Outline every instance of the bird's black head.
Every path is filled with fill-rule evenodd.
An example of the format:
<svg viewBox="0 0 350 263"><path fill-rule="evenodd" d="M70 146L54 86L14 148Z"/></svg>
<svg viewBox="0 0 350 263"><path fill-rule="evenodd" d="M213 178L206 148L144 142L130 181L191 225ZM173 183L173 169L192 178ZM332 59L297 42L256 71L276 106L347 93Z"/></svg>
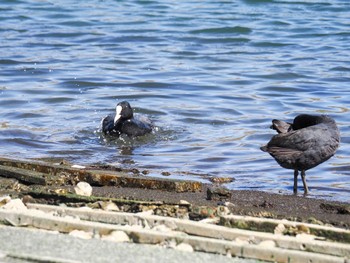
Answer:
<svg viewBox="0 0 350 263"><path fill-rule="evenodd" d="M116 113L114 121L114 123L116 123L121 120L125 120L133 118L133 111L130 105L127 101L123 101L119 103L118 103L116 107Z"/></svg>
<svg viewBox="0 0 350 263"><path fill-rule="evenodd" d="M319 124L320 123L324 122L328 117L325 115L316 115L302 114L297 116L296 116L293 122L293 130L296 130Z"/></svg>

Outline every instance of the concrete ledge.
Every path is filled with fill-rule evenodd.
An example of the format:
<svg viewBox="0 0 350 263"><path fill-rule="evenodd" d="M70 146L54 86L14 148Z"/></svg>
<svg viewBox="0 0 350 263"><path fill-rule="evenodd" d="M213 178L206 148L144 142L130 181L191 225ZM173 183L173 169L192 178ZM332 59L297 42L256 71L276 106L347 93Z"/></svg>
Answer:
<svg viewBox="0 0 350 263"><path fill-rule="evenodd" d="M286 232L290 230L295 232L295 234L300 233L312 234L320 238L323 238L339 242L348 243L350 244L350 230L341 229L339 228L306 223L294 222L286 220L282 220L262 218L252 217L248 216L230 215L220 217L220 221L219 224L224 226L242 229L247 229L259 231L266 232L274 233L277 227L283 226Z"/></svg>
<svg viewBox="0 0 350 263"><path fill-rule="evenodd" d="M281 262L344 262L350 256L350 246L339 243L306 239L299 239L294 237L237 229L229 229L225 227L186 220L177 219L144 214L135 214L66 208L45 205L27 204L30 209L19 211L0 209L0 221L14 226L28 226L42 229L58 231L64 233L68 233L74 230L79 230L96 234L100 236L108 235L115 231L124 231L133 242L145 244L160 244L168 242L183 243L191 245L195 251L199 251L222 254L262 260ZM159 225L165 225L165 231L156 230ZM97 220L100 222L86 221L87 220Z"/></svg>

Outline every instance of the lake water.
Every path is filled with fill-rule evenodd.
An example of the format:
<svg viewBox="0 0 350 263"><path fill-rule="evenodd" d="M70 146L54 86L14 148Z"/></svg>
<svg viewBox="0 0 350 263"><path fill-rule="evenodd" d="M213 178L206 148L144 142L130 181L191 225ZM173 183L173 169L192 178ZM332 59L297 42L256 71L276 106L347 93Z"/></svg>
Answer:
<svg viewBox="0 0 350 263"><path fill-rule="evenodd" d="M268 155L258 148L267 143L274 133L269 127L272 119L292 120L299 113L328 114L335 118L341 131L341 146L332 159L307 172L307 178L311 197L350 201L350 120L349 113L350 91L350 0L272 0L194 1L146 0L142 1L90 0L83 1L63 0L1 0L0 5L0 156L13 158L66 160L78 164L105 164L149 170L149 175L162 177L165 172L170 173L169 178L193 179L207 182L210 177L228 177L236 180L225 185L232 189L249 189L288 194L292 194L293 171L282 168ZM116 103L127 99L137 113L146 115L158 126L153 134L133 140L127 139L115 140L103 137L99 129L101 119L114 110Z"/></svg>

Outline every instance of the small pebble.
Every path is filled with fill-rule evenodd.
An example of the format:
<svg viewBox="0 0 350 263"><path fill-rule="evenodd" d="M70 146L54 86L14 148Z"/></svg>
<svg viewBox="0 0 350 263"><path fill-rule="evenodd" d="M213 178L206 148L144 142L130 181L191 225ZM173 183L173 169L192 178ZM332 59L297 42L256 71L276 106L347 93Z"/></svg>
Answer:
<svg viewBox="0 0 350 263"><path fill-rule="evenodd" d="M84 239L91 239L93 235L93 233L89 232L87 232L79 230L74 230L70 232L69 235L76 237L78 237Z"/></svg>
<svg viewBox="0 0 350 263"><path fill-rule="evenodd" d="M236 205L231 202L226 202L223 204L227 207L235 207Z"/></svg>
<svg viewBox="0 0 350 263"><path fill-rule="evenodd" d="M71 168L83 169L87 168L85 166L77 165L72 165Z"/></svg>
<svg viewBox="0 0 350 263"><path fill-rule="evenodd" d="M0 197L0 207L7 204L7 203L11 201L11 197L9 196L4 196Z"/></svg>
<svg viewBox="0 0 350 263"><path fill-rule="evenodd" d="M75 193L78 195L87 196L91 196L92 194L92 187L86 182L79 182L76 186L75 188L74 186Z"/></svg>
<svg viewBox="0 0 350 263"><path fill-rule="evenodd" d="M278 234L282 235L284 232L286 228L285 228L284 224L281 224L281 223L277 225L274 230L274 234Z"/></svg>
<svg viewBox="0 0 350 263"><path fill-rule="evenodd" d="M219 184L230 183L234 181L235 179L231 177L212 177L208 179L213 183Z"/></svg>
<svg viewBox="0 0 350 263"><path fill-rule="evenodd" d="M130 242L130 239L128 235L123 231L113 231L111 234L104 236L100 239L105 240L121 243L124 242Z"/></svg>
<svg viewBox="0 0 350 263"><path fill-rule="evenodd" d="M158 231L163 233L170 232L173 230L168 227L164 225L157 225L153 227L152 230Z"/></svg>
<svg viewBox="0 0 350 263"><path fill-rule="evenodd" d="M188 244L184 243L181 243L174 248L177 250L189 252L193 252L194 250L192 246Z"/></svg>
<svg viewBox="0 0 350 263"><path fill-rule="evenodd" d="M13 199L11 200L1 207L4 209L9 210L21 211L26 210L27 210L27 208L24 204L20 199Z"/></svg>
<svg viewBox="0 0 350 263"><path fill-rule="evenodd" d="M223 201L227 201L227 200L231 199L232 194L228 189L221 187L209 187L207 190L207 200Z"/></svg>
<svg viewBox="0 0 350 263"><path fill-rule="evenodd" d="M109 201L107 202L101 202L100 204L102 209L106 211L113 211L117 212L120 211L119 207L113 202Z"/></svg>
<svg viewBox="0 0 350 263"><path fill-rule="evenodd" d="M229 209L225 206L218 206L216 212L217 216L225 216L230 214L231 213Z"/></svg>
<svg viewBox="0 0 350 263"><path fill-rule="evenodd" d="M276 246L275 242L272 240L265 240L261 242L260 241L259 246L261 246L265 248L272 248Z"/></svg>

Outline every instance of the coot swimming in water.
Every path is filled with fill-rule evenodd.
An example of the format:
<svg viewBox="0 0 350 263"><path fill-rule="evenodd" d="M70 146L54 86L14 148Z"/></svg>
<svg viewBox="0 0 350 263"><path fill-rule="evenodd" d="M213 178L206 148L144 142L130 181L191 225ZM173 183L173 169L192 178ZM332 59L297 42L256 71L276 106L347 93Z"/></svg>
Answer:
<svg viewBox="0 0 350 263"><path fill-rule="evenodd" d="M116 107L116 112L105 117L102 121L102 129L103 133L115 136L120 136L121 134L125 134L132 137L141 136L151 132L152 130L152 123L148 120L143 120L134 118L133 111L130 105L127 101L123 101L118 103Z"/></svg>
<svg viewBox="0 0 350 263"><path fill-rule="evenodd" d="M265 146L261 147L261 150L269 153L277 162L281 166L288 169L294 169L294 193L297 193L297 177L300 170L304 188L304 193L307 194L308 190L305 177L305 171L314 167L322 163L332 157L339 145L340 137L336 122L330 117L326 115L315 115L301 114L294 119L293 123L289 123L273 119L271 128L276 130L279 134L275 135Z"/></svg>

